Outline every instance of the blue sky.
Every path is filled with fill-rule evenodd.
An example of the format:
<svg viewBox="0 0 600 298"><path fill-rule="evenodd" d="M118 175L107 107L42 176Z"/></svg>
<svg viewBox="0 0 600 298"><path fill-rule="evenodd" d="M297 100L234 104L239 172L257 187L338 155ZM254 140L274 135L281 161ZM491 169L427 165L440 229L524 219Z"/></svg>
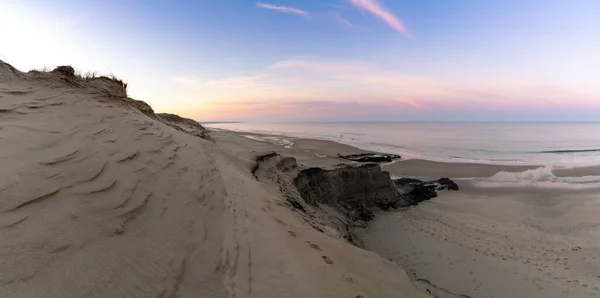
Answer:
<svg viewBox="0 0 600 298"><path fill-rule="evenodd" d="M85 71L95 70L120 76L129 83L131 97L146 101L158 111L173 112L199 120L297 121L374 120L397 121L587 121L600 119L600 9L599 1L514 0L496 1L459 0L455 1L312 0L306 1L167 1L163 0L77 1L1 0L0 10L0 58L23 70L68 64Z"/></svg>

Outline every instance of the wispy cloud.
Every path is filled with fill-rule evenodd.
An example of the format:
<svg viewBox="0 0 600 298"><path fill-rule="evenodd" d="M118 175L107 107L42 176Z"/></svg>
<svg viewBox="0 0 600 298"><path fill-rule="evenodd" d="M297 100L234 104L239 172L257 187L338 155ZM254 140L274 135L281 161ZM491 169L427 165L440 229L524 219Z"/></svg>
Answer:
<svg viewBox="0 0 600 298"><path fill-rule="evenodd" d="M301 56L275 62L255 75L225 77L209 80L186 76L174 78L175 82L187 88L180 88L189 98L203 98L196 111L184 106L180 107L198 119L293 120L331 120L329 115L333 114L340 119L374 119L379 116L383 119L412 119L412 114L431 120L435 113L461 113L469 109L506 110L523 110L551 106L555 109L569 109L587 107L600 107L598 101L600 89L594 92L583 93L572 88L544 84L517 77L503 80L471 79L467 80L450 77L429 77L387 68L381 65L365 61L323 60L309 56Z"/></svg>
<svg viewBox="0 0 600 298"><path fill-rule="evenodd" d="M262 74L257 75L245 76L236 76L220 78L219 79L203 80L202 78L194 76L177 76L173 78L174 82L184 87L192 89L206 88L207 89L245 89L259 87L259 80L269 76Z"/></svg>
<svg viewBox="0 0 600 298"><path fill-rule="evenodd" d="M338 14L335 14L335 19L341 23L348 26L353 27L354 27L354 24L350 22L350 21Z"/></svg>
<svg viewBox="0 0 600 298"><path fill-rule="evenodd" d="M356 7L365 10L371 13L381 19L397 31L407 36L408 36L408 32L406 28L402 22L391 12L387 9L377 0L348 0Z"/></svg>
<svg viewBox="0 0 600 298"><path fill-rule="evenodd" d="M309 14L307 11L299 9L294 7L286 6L281 6L275 5L259 2L257 2L256 5L257 7L262 8L279 11L282 12L295 14L303 16L308 16Z"/></svg>
<svg viewBox="0 0 600 298"><path fill-rule="evenodd" d="M287 68L292 69L302 69L311 71L331 73L332 72L337 72L335 73L350 71L361 71L371 67L369 64L357 61L325 61L310 59L300 57L284 60L278 61L270 65L270 69L283 69Z"/></svg>
<svg viewBox="0 0 600 298"><path fill-rule="evenodd" d="M264 101L250 101L238 100L240 101L218 102L208 103L199 110L193 113L194 117L207 121L214 120L240 120L263 121L267 119L275 121L293 121L304 120L317 121L359 119L364 119L376 116L387 118L412 113L419 108L416 104L412 104L399 100L372 100L365 102L350 100L342 102L323 100L304 100L300 101L296 100L284 102L278 100Z"/></svg>

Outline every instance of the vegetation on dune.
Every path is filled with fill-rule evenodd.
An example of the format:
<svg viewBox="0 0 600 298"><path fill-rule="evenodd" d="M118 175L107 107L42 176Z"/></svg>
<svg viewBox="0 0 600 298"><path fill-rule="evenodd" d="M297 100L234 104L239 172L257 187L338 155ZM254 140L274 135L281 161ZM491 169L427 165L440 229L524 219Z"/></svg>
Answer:
<svg viewBox="0 0 600 298"><path fill-rule="evenodd" d="M155 115L159 120L168 125L174 128L199 137L209 140L213 139L210 137L206 128L201 125L196 121L192 119L182 117L176 114L166 113L159 113Z"/></svg>
<svg viewBox="0 0 600 298"><path fill-rule="evenodd" d="M83 81L91 81L100 79L103 80L107 80L116 83L123 88L125 95L126 95L127 84L121 79L115 76L114 74L102 75L95 71L88 72L84 72L80 70L76 70L70 66L57 66L55 69L51 70L47 67L40 69L34 69L29 72L36 74L43 73L52 73L62 75L67 81L76 85L79 85L76 79L79 79Z"/></svg>
<svg viewBox="0 0 600 298"><path fill-rule="evenodd" d="M176 114L166 113L159 113L157 115L167 120L174 122L183 122L184 120L185 119Z"/></svg>
<svg viewBox="0 0 600 298"><path fill-rule="evenodd" d="M211 139L206 129L197 122L191 119L184 118L176 114L166 113L155 114L151 106L144 101L132 99L127 96L127 85L124 81L112 74L105 76L101 76L98 72L94 71L85 73L70 66L59 66L51 70L47 68L31 70L30 73L36 75L53 74L57 75L60 79L78 87L85 88L91 88L112 99L116 99L121 100L130 106L138 110L147 116L160 121L178 130L206 139ZM187 126L194 129L183 129Z"/></svg>
<svg viewBox="0 0 600 298"><path fill-rule="evenodd" d="M145 102L144 101L127 98L127 102L132 106L136 108L141 112L146 115L151 117L155 117L155 114L153 110L150 105L149 105Z"/></svg>

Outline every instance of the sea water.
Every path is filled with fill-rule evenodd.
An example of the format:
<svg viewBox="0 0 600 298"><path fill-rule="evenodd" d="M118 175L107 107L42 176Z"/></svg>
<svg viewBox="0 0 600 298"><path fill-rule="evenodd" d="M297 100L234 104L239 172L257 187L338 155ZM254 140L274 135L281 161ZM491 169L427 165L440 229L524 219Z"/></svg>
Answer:
<svg viewBox="0 0 600 298"><path fill-rule="evenodd" d="M280 137L270 137L272 142L279 142L286 146L293 146L284 136L321 139L335 141L367 150L398 154L406 158L419 158L438 161L459 162L470 162L494 164L568 165L573 164L600 164L600 123L408 123L386 122L346 122L344 123L220 123L207 125L208 127L245 132L280 135Z"/></svg>

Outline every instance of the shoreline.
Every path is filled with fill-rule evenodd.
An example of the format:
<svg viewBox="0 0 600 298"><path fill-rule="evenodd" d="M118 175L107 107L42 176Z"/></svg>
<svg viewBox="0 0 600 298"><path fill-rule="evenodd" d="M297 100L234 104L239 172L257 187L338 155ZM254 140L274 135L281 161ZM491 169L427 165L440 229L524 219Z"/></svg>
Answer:
<svg viewBox="0 0 600 298"><path fill-rule="evenodd" d="M316 230L294 209L275 185L258 181L251 170L257 163L256 157L264 153L264 144L233 135L215 134L216 140L198 123L172 114L157 114L146 103L127 97L126 83L114 78L77 75L72 67L62 66L50 71L21 72L0 60L0 124L0 144L2 148L0 174L0 229L2 265L0 280L0 297L79 297L87 295L109 297L392 297L424 298L403 269L378 255Z"/></svg>
<svg viewBox="0 0 600 298"><path fill-rule="evenodd" d="M5 270L0 280L0 297L80 296L91 292L113 297L127 296L346 297L480 297L597 297L600 293L600 223L596 217L600 212L600 181L595 181L596 168L564 168L559 171L548 168L436 162L412 159L382 165L359 164L338 157L365 151L332 141L296 138L287 143L274 136L271 142L254 140L226 131L209 133L198 123L172 114L157 114L145 103L127 97L126 84L116 78L78 76L72 67L62 66L52 71L21 72L0 61L2 103L0 142L4 146L0 185L0 236L5 240L0 249ZM431 180L392 181L389 175Z"/></svg>
<svg viewBox="0 0 600 298"><path fill-rule="evenodd" d="M403 157L388 163L381 163L382 169L388 171L394 176L399 177L434 178L438 177L461 178L481 178L490 177L501 172L517 173L545 168L558 178L563 178L591 176L597 176L600 182L600 165L594 164L575 164L555 165L533 164L501 164L474 162L442 161L433 159ZM335 157L338 153L343 154L366 153L375 152L335 141L315 138L305 138L276 134L268 134L219 129L208 128L216 132L230 133L241 137L259 142L263 142L282 147L286 150L307 150L313 152L318 157ZM389 154L394 152L378 152ZM248 136L259 136L254 138Z"/></svg>
<svg viewBox="0 0 600 298"><path fill-rule="evenodd" d="M375 219L364 228L353 228L365 249L392 261L408 272L416 287L425 293L431 293L440 298L473 297L482 298L507 297L595 297L600 294L600 277L594 272L600 272L600 251L600 247L595 239L600 238L600 224L595 219L600 209L600 199L596 195L600 190L600 184L582 184L585 188L571 188L556 181L550 188L545 181L515 182L494 182L501 172L537 174L536 170L544 170L539 166L510 166L479 164L448 163L411 159L383 165L382 169L396 176L435 179L448 176L461 186L459 191L438 191L438 197L422 202L417 205L392 211L377 211ZM338 158L337 154L363 153L367 151L331 141L297 138L289 138L294 144L290 146L246 138L241 132L221 131L212 135L225 147L231 145L246 146L257 152L273 150L285 156L292 156L307 167L329 167L341 163L352 163ZM598 167L557 169L557 177L569 177L573 175L597 173Z"/></svg>
<svg viewBox="0 0 600 298"><path fill-rule="evenodd" d="M338 144L352 147L363 152L377 152L391 154L398 154L402 156L402 160L420 160L440 163L489 165L496 166L519 167L538 167L551 166L560 169L564 168L568 169L573 168L595 168L600 169L600 162L580 162L558 163L527 162L515 161L507 162L488 160L475 160L460 158L449 157L445 158L440 158L389 151L381 150L373 150L368 148L362 147L358 144L340 141L323 137L323 138L313 135L302 136L288 135L282 132L276 132L270 133L223 129L224 128L207 127L208 130L230 132L244 137L251 136L258 136L257 141L262 137L273 138L280 138L280 140L291 141L293 144L293 140L311 140L333 142Z"/></svg>

